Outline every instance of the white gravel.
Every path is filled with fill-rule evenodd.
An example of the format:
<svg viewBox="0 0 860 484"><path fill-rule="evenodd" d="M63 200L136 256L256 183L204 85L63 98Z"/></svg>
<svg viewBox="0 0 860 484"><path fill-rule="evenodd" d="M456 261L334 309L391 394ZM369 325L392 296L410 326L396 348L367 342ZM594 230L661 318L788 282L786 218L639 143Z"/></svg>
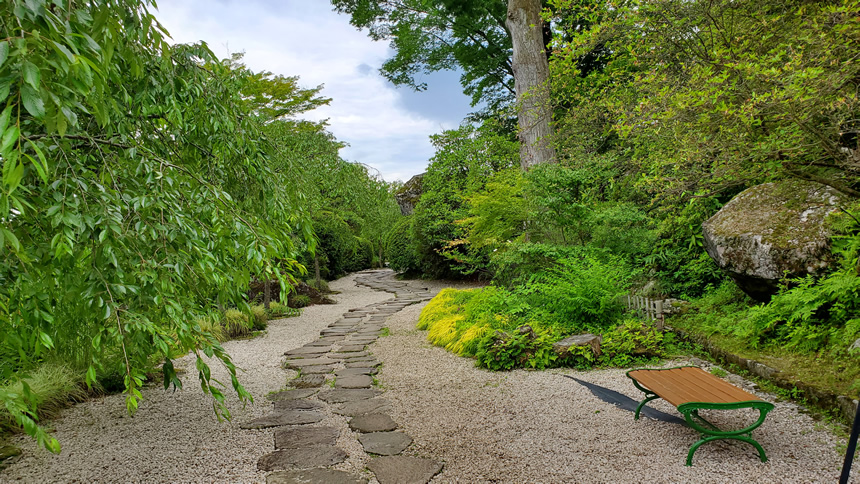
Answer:
<svg viewBox="0 0 860 484"><path fill-rule="evenodd" d="M313 306L306 309L300 317L271 321L266 335L249 340L229 341L223 345L241 370L240 381L256 400L243 409L231 388L226 390L234 418L232 422L217 422L210 400L200 389L193 358L186 357L176 362L176 367L184 367L189 371L182 376L183 390L165 392L159 384L144 389L144 399L134 417L127 416L123 395L113 395L79 404L64 411L61 417L49 423L64 449L58 456L38 448L26 437L17 438L14 444L22 448L23 455L0 475L1 482L17 481L38 483L55 482L265 482L265 473L256 471L256 462L261 456L274 450L272 430L241 430L239 423L264 415L271 410L271 403L264 397L270 392L280 390L295 373L280 368L284 351L301 346L319 337L319 332L349 309L389 299L393 295L354 285L354 275L331 283L331 288L342 293L332 296L338 304ZM229 386L228 373L221 365L212 361L212 375Z"/></svg>
<svg viewBox="0 0 860 484"><path fill-rule="evenodd" d="M378 376L392 406L391 415L415 441L405 454L444 461L445 469L432 482L836 482L841 464L837 437L825 426L816 423L795 405L781 402L755 434L771 460L761 464L750 445L739 443L707 443L697 451L692 468L683 466L687 451L698 435L679 425L644 419L634 423L631 413L597 399L587 389L561 374L568 374L639 399L640 394L619 369L578 372L572 370L491 372L475 368L472 360L457 357L426 342L426 332L414 329L423 303L405 308L387 320L391 332L369 348L384 364ZM134 417L127 416L122 395L114 395L76 405L50 424L64 447L60 456L51 455L22 436L14 441L25 453L0 475L1 482L265 482L265 473L255 471L257 458L273 450L272 430L240 430L237 424L266 414L271 408L264 395L282 388L293 373L280 368L282 353L316 339L320 331L349 309L390 299L393 295L355 286L354 275L332 283L338 305L309 307L301 317L271 322L267 335L252 340L228 342L224 345L242 371L241 380L256 400L244 409L231 397L234 421L218 423L208 398L201 393L190 358L179 363L191 371L183 376L184 390L172 394L156 386L145 389L145 400ZM371 475L363 469L368 458L342 418L330 414L321 424L342 429L338 445L350 454L350 459L334 468ZM648 405L674 415L673 408L659 400ZM416 287L442 288L443 283L414 281ZM213 364L213 375L226 380L226 371Z"/></svg>
<svg viewBox="0 0 860 484"><path fill-rule="evenodd" d="M844 438L840 454L837 450L838 440L827 426L815 422L795 404L779 402L753 436L763 445L770 461L761 464L753 447L745 443L723 441L702 445L695 454L692 468L684 465L689 446L699 439L697 433L686 427L645 418L635 422L631 413L598 399L586 388L562 374L567 374L641 400L640 393L620 369L579 372L571 370L492 372L475 368L473 360L458 357L426 342L426 332L414 329L423 304L408 307L387 320L392 335L381 339L371 348L384 365L379 377L393 406L392 416L415 441L407 453L443 461L446 467L432 482L544 482L605 482L776 483L837 482L844 455ZM670 405L658 399L648 405L669 414L680 415ZM860 482L860 463L851 482ZM768 401L776 402L774 395L757 393Z"/></svg>

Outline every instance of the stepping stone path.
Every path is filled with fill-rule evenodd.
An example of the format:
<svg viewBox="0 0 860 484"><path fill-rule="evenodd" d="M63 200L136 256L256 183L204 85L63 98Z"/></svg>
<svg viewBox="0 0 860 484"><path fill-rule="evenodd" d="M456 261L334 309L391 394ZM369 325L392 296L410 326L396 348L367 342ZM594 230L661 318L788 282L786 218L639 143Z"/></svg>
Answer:
<svg viewBox="0 0 860 484"><path fill-rule="evenodd" d="M327 468L347 460L350 455L335 445L341 433L337 428L313 426L325 418L326 410L347 420L351 429L360 433L358 440L366 453L385 456L371 458L366 467L380 483L426 483L442 470L442 463L433 460L398 455L408 448L413 439L405 433L397 431L398 425L388 414L391 404L379 395L383 392L372 388L373 377L382 363L373 356L370 346L381 334L387 318L406 307L432 298L433 294L425 289L417 289L395 279L392 270L363 271L354 279L357 284L396 295L393 299L350 310L320 333L320 338L299 348L285 351L284 368L299 370L301 376L291 382L292 388L268 395L273 404L272 414L239 425L247 430L277 427L274 434L274 452L261 457L258 462L258 469L271 472L267 477L267 484L303 483L308 484L358 484L367 482L367 476ZM335 388L322 390L332 376Z"/></svg>

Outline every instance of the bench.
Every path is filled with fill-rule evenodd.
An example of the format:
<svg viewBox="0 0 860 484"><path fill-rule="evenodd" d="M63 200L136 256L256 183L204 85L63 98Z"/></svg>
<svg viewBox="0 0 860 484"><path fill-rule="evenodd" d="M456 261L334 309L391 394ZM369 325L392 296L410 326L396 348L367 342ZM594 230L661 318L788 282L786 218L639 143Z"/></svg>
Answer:
<svg viewBox="0 0 860 484"><path fill-rule="evenodd" d="M766 462L767 458L761 445L751 437L751 432L763 423L768 412L774 408L773 404L765 401L697 367L688 366L684 367L661 369L637 369L626 372L636 387L645 393L645 398L636 408L634 419L639 419L641 409L651 400L661 398L673 405L684 417L689 426L701 433L701 439L693 444L688 453L686 465L691 467L693 454L702 445L713 440L732 439L749 443L756 448L762 462ZM724 431L699 415L699 410L733 410L747 408L759 410L759 417L757 421L743 429Z"/></svg>

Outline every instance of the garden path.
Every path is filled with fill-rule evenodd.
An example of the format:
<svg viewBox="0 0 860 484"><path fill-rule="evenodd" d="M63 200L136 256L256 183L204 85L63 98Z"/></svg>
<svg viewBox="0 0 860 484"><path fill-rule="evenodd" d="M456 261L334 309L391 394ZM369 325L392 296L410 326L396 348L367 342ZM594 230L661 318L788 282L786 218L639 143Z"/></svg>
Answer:
<svg viewBox="0 0 860 484"><path fill-rule="evenodd" d="M243 408L232 395L233 423L216 422L209 401L196 384L193 357L177 361L177 368L184 367L184 389L173 394L155 386L146 389L144 403L134 417L127 416L121 394L77 404L50 423L64 447L62 455L49 455L24 437L16 440L25 453L0 475L0 481L43 482L342 482L639 482L835 482L839 476L841 439L792 403L780 401L756 435L768 453L769 462L763 463L742 443L709 444L698 450L694 467L684 467L685 454L697 435L685 426L645 418L634 423L630 412L604 402L564 374L637 399L639 394L619 368L581 372L571 370L491 372L475 368L474 363L426 342L426 332L415 329L419 313L430 297L451 283L436 281L396 281L391 270L361 272L332 283L337 305L308 307L301 317L272 321L265 336L223 344L242 371L239 377L256 402ZM728 375L732 382L770 401L776 399L736 376ZM650 406L673 415L676 409L658 400ZM226 378L225 370L212 366L213 377Z"/></svg>

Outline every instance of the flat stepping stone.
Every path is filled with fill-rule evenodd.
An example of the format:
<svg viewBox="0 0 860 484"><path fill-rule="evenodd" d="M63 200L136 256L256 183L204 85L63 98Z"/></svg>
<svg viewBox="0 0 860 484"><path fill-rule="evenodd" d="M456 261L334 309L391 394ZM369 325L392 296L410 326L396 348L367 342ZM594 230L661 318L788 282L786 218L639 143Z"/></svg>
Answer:
<svg viewBox="0 0 860 484"><path fill-rule="evenodd" d="M331 466L345 461L348 457L347 453L341 449L333 446L313 446L296 449L290 449L278 450L272 453L265 455L258 460L257 469L263 471L298 469L302 469Z"/></svg>
<svg viewBox="0 0 860 484"><path fill-rule="evenodd" d="M405 450L412 442L412 438L406 434L401 432L374 432L360 435L358 439L365 451L369 453L389 456L399 454Z"/></svg>
<svg viewBox="0 0 860 484"><path fill-rule="evenodd" d="M285 368L296 369L301 369L307 367L313 366L330 365L337 363L337 361L327 358L302 358L304 359L292 360L288 360L285 364Z"/></svg>
<svg viewBox="0 0 860 484"><path fill-rule="evenodd" d="M328 403L344 403L370 399L377 396L380 392L372 389L335 389L321 392L318 394L318 398Z"/></svg>
<svg viewBox="0 0 860 484"><path fill-rule="evenodd" d="M352 430L364 433L393 431L399 426L389 415L381 413L371 413L353 417L348 424Z"/></svg>
<svg viewBox="0 0 860 484"><path fill-rule="evenodd" d="M353 375L336 378L335 383L335 388L353 389L370 388L372 384L372 379L369 375L365 375Z"/></svg>
<svg viewBox="0 0 860 484"><path fill-rule="evenodd" d="M335 371L335 376L339 378L341 377L355 375L369 375L376 374L379 370L376 368L371 368L368 367L364 368L347 368Z"/></svg>
<svg viewBox="0 0 860 484"><path fill-rule="evenodd" d="M274 408L276 412L303 410L317 410L325 408L325 404L316 400L298 399L294 399L292 400L283 400L274 402Z"/></svg>
<svg viewBox="0 0 860 484"><path fill-rule="evenodd" d="M366 466L376 477L380 484L426 484L443 469L443 464L434 460L403 456L389 456L371 459Z"/></svg>
<svg viewBox="0 0 860 484"><path fill-rule="evenodd" d="M314 357L316 357L312 355L321 355L326 353L330 351L331 345L325 346L303 347L287 351L283 354L286 356ZM312 356L305 356L310 355Z"/></svg>
<svg viewBox="0 0 860 484"><path fill-rule="evenodd" d="M326 380L324 374L305 374L300 377L295 379L290 382L295 388L317 388L323 385Z"/></svg>
<svg viewBox="0 0 860 484"><path fill-rule="evenodd" d="M300 425L320 422L325 418L324 414L320 412L307 410L294 410L292 411L285 411L258 418L240 425L241 429L261 429L289 425Z"/></svg>
<svg viewBox="0 0 860 484"><path fill-rule="evenodd" d="M286 428L276 430L274 434L274 444L276 450L300 448L319 445L323 445L334 446L339 436L339 429L331 427L300 427L298 428Z"/></svg>
<svg viewBox="0 0 860 484"><path fill-rule="evenodd" d="M271 473L266 477L266 484L366 484L368 480L360 476L342 471L330 469L317 468L315 469L308 469L285 471L279 471Z"/></svg>
<svg viewBox="0 0 860 484"><path fill-rule="evenodd" d="M284 390L267 395L267 398L272 401L276 401L296 399L303 399L311 396L317 393L320 389L290 389L288 390Z"/></svg>
<svg viewBox="0 0 860 484"><path fill-rule="evenodd" d="M348 345L344 345L336 352L341 353L352 353L363 352L366 345L360 344L352 344Z"/></svg>
<svg viewBox="0 0 860 484"><path fill-rule="evenodd" d="M319 366L313 366L300 368L303 375L320 374L327 374L334 370L334 365L323 365Z"/></svg>
<svg viewBox="0 0 860 484"><path fill-rule="evenodd" d="M348 360L344 360L346 368L357 368L376 367L382 364L374 358L357 358L359 359Z"/></svg>
<svg viewBox="0 0 860 484"><path fill-rule="evenodd" d="M368 357L371 355L366 352L362 351L361 352L343 353L332 353L330 356L331 358L344 360L352 358L357 358Z"/></svg>

